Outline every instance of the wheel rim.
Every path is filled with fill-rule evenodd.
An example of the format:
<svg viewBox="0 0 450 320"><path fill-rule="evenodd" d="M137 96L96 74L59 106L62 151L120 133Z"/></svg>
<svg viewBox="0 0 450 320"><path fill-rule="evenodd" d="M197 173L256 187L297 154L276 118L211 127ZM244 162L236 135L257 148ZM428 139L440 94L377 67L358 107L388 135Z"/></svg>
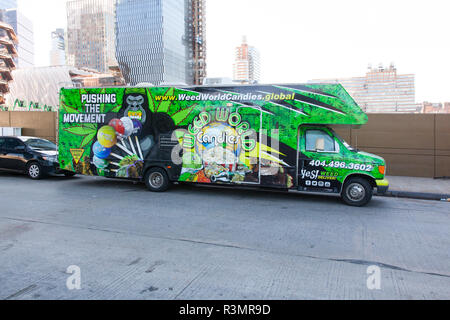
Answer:
<svg viewBox="0 0 450 320"><path fill-rule="evenodd" d="M158 172L154 172L150 174L149 179L149 184L154 188L159 188L163 185L164 181L164 178L162 174Z"/></svg>
<svg viewBox="0 0 450 320"><path fill-rule="evenodd" d="M32 164L29 168L29 175L33 178L37 178L39 175L39 171L40 171L38 166L36 164Z"/></svg>
<svg viewBox="0 0 450 320"><path fill-rule="evenodd" d="M348 187L346 191L346 193L347 197L353 201L359 201L363 199L364 199L366 192L364 188L361 184L357 183L351 183Z"/></svg>

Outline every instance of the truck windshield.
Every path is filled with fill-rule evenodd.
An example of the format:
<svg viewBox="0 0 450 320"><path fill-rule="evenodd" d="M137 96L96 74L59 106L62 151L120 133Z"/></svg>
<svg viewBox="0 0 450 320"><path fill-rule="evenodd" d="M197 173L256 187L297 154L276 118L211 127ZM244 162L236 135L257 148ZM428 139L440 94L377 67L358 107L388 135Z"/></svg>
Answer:
<svg viewBox="0 0 450 320"><path fill-rule="evenodd" d="M358 152L358 149L355 148L350 145L334 131L334 130L330 128L330 129L335 137L349 150L354 152Z"/></svg>

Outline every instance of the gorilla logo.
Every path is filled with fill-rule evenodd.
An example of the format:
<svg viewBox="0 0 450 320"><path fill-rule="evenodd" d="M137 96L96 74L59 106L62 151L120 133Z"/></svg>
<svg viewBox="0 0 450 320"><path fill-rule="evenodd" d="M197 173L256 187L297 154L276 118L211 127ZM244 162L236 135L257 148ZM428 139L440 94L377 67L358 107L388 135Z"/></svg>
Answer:
<svg viewBox="0 0 450 320"><path fill-rule="evenodd" d="M143 96L139 95L137 96L133 96L131 95L126 98L127 107L124 112L124 116L128 117L132 119L136 119L142 122L143 123L145 123L146 119L146 113L142 105L143 105L145 101Z"/></svg>

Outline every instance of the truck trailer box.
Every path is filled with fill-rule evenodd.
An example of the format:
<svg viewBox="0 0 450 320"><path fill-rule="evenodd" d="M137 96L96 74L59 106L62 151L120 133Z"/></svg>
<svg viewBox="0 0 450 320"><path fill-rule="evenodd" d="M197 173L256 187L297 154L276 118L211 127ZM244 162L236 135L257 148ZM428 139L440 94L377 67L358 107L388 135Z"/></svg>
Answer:
<svg viewBox="0 0 450 320"><path fill-rule="evenodd" d="M59 128L59 161L62 169L88 175L142 180L153 191L164 191L173 182L255 186L317 193L341 195L345 202L352 205L364 205L370 200L374 187L380 192L386 191L389 183L384 179L386 164L381 157L354 149L343 140L332 130L331 126L361 126L367 122L367 116L340 84L272 84L266 85L213 86L179 87L170 86L158 87L66 88L60 89Z"/></svg>

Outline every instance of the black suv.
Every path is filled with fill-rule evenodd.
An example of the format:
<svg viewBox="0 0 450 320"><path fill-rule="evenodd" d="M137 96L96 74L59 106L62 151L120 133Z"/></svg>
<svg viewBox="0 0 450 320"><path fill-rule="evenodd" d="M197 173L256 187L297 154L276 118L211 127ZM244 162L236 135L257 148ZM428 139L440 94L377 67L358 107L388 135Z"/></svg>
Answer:
<svg viewBox="0 0 450 320"><path fill-rule="evenodd" d="M0 170L3 170L27 173L31 179L41 179L45 174L52 173L60 173L69 176L74 176L74 172L62 170L59 168L57 148L53 142L42 138L21 136L16 137L4 136L0 136Z"/></svg>

